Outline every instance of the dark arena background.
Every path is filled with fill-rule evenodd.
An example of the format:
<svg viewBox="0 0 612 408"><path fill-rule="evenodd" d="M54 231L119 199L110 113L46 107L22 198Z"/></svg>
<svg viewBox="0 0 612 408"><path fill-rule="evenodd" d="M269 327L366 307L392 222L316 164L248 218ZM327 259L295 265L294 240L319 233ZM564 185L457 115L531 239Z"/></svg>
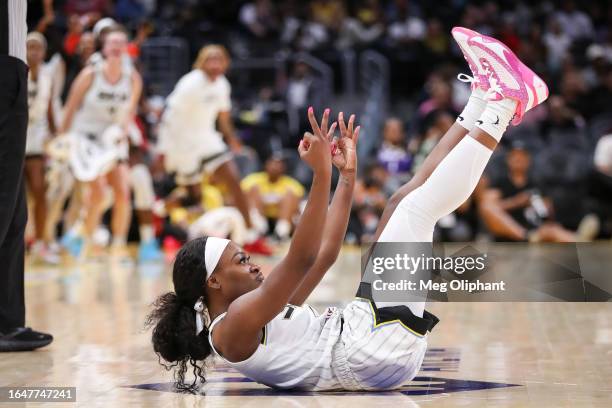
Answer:
<svg viewBox="0 0 612 408"><path fill-rule="evenodd" d="M35 72L45 72L50 81L49 108L43 114L55 117L40 152L26 157L25 177L29 206L25 275L26 325L53 334L54 342L35 351L0 353L0 405L19 406L10 389L38 387L74 387L77 405L96 407L362 407L612 407L612 33L612 1L327 0L173 0L22 0L28 4L28 33L28 59L36 42L44 54ZM333 118L354 113L361 130L357 151L358 166L350 218L340 255L306 303L322 313L328 306L343 307L356 296L364 247L372 241L386 205L403 184L409 182L460 114L470 95L470 84L457 79L458 74L473 75L450 31L457 25L501 40L548 85L550 96L505 133L471 196L455 211L437 222L433 241L464 247L491 246L497 256L496 270L519 274L529 288L524 299L491 295L476 299L430 296L427 308L441 320L429 336L427 353L416 377L395 389L382 391L330 391L280 390L252 381L215 356L206 360L206 381L195 395L177 391L172 372L160 366L144 321L158 295L173 289L172 270L176 253L188 240L205 235L229 236L251 253L265 275L285 256L314 180L312 171L300 158L297 148L305 132L311 130L306 111L312 106L318 119L328 107ZM72 174L63 119L77 76L102 49L101 37L118 24L129 34L122 62L142 77L142 90L129 131L129 154L113 163L125 165L129 181L123 209L131 214L126 238L115 237L112 216L122 198L112 182L103 185L97 196ZM196 180L186 188L164 159L169 148L190 153L164 121L176 83L191 70L202 46L222 44L231 60L225 75L231 86L229 117L216 121L218 131L224 134L235 164L233 176L250 211L253 228L242 225L241 204L224 173L207 171L218 156L200 162ZM80 238L93 207L102 217L86 241ZM542 280L531 280L525 274L544 264L554 266ZM50 402L39 398L21 406L41 406ZM575 256L571 266L562 260L569 249ZM75 402L54 402L51 407L74 406ZM42 87L28 89L33 101ZM563 288L567 282L574 284L571 296ZM97 164L93 155L84 166ZM333 170L332 187L340 176ZM30 121L37 117L30 104ZM0 275L7 261L0 258Z"/></svg>

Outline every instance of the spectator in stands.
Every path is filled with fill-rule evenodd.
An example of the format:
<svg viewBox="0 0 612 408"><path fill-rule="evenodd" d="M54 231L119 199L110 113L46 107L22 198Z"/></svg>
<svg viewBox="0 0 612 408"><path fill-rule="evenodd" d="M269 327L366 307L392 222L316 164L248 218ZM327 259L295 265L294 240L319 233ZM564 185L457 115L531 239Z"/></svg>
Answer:
<svg viewBox="0 0 612 408"><path fill-rule="evenodd" d="M95 37L92 32L84 32L80 37L79 42L75 50L74 54L66 56L66 75L64 89L62 96L62 100L66 100L68 92L74 80L78 74L88 62L90 58L96 51L96 44Z"/></svg>
<svg viewBox="0 0 612 408"><path fill-rule="evenodd" d="M414 157L413 161L412 172L414 174L422 164L425 159L441 138L452 125L454 121L455 116L443 110L437 110L430 113L424 120L424 132L420 135L411 139L409 147L409 151L413 152Z"/></svg>
<svg viewBox="0 0 612 408"><path fill-rule="evenodd" d="M590 118L594 118L598 116L605 115L610 116L612 112L612 64L607 64L598 74L598 84L589 92L588 99L590 107L587 117Z"/></svg>
<svg viewBox="0 0 612 408"><path fill-rule="evenodd" d="M68 16L75 14L81 17L87 18L90 22L94 22L101 18L102 16L111 15L112 7L112 2L109 0L66 0L65 7L65 12Z"/></svg>
<svg viewBox="0 0 612 408"><path fill-rule="evenodd" d="M276 35L278 28L278 24L276 16L276 12L274 8L274 4L269 0L255 0L255 1L244 4L240 10L239 15L239 20L248 33L254 37L260 39L270 38Z"/></svg>
<svg viewBox="0 0 612 408"><path fill-rule="evenodd" d="M577 146L584 147L588 141L584 140L586 137L585 130L585 121L582 115L572 107L567 104L565 98L557 95L552 95L549 101L549 112L548 119L545 123L545 133L549 142L555 141L559 142L565 139L570 143L573 141L569 139L575 139L573 144Z"/></svg>
<svg viewBox="0 0 612 408"><path fill-rule="evenodd" d="M449 37L440 20L436 18L431 18L427 23L427 27L424 41L425 49L427 50L434 61L438 61L448 53L449 45Z"/></svg>
<svg viewBox="0 0 612 408"><path fill-rule="evenodd" d="M383 130L383 141L377 155L378 162L387 170L390 176L391 182L394 186L398 187L407 182L409 178L410 171L412 164L412 155L408 152L403 124L401 120L394 117L392 117L386 120Z"/></svg>
<svg viewBox="0 0 612 408"><path fill-rule="evenodd" d="M305 13L306 7L298 2L297 0L287 0L289 1L284 1L279 5L280 23L279 21L280 40L283 45L292 47L296 45L295 42L299 32L306 18Z"/></svg>
<svg viewBox="0 0 612 408"><path fill-rule="evenodd" d="M336 31L338 28L339 17L342 17L346 15L345 7L343 1L339 0L315 0L310 2L312 20L324 26L327 30Z"/></svg>
<svg viewBox="0 0 612 408"><path fill-rule="evenodd" d="M305 193L304 187L296 180L286 174L286 167L283 156L277 153L272 155L265 163L264 171L251 174L242 180L241 187L247 194L252 205L268 219L269 228L279 239L284 240L288 239L294 226L294 222L299 213L299 203Z"/></svg>
<svg viewBox="0 0 612 408"><path fill-rule="evenodd" d="M563 62L566 57L571 44L571 38L562 28L558 19L554 17L550 19L547 30L543 37L543 40L546 47L547 55L547 64L548 68L551 72L556 73L560 70Z"/></svg>
<svg viewBox="0 0 612 408"><path fill-rule="evenodd" d="M317 107L322 105L320 86L320 81L314 76L310 67L304 60L298 59L294 64L291 76L288 80L284 91L287 111L289 130L289 140L285 141L285 147L293 147L297 145L297 141L302 137L304 131L309 130L309 124L305 115L303 114L309 106Z"/></svg>
<svg viewBox="0 0 612 408"><path fill-rule="evenodd" d="M521 39L516 31L516 23L514 15L510 14L506 14L502 19L500 27L498 31L498 38L512 50L516 53L518 53L521 47Z"/></svg>
<svg viewBox="0 0 612 408"><path fill-rule="evenodd" d="M140 48L142 45L153 32L154 28L151 22L147 21L142 21L138 26L134 38L128 45L128 54L131 58L136 59L140 56Z"/></svg>
<svg viewBox="0 0 612 408"><path fill-rule="evenodd" d="M387 2L384 6L384 16L387 23L403 21L409 16L422 17L422 11L421 6L418 2L407 0L393 0Z"/></svg>
<svg viewBox="0 0 612 408"><path fill-rule="evenodd" d="M564 0L562 4L561 10L557 12L555 16L558 21L565 32L570 38L572 41L580 39L589 39L593 37L594 33L593 25L590 17L585 13L577 9L574 0Z"/></svg>
<svg viewBox="0 0 612 408"><path fill-rule="evenodd" d="M575 115L580 115L582 121L589 108L588 89L585 79L578 70L572 68L565 71L561 81L560 95L562 96L564 104L575 112Z"/></svg>
<svg viewBox="0 0 612 408"><path fill-rule="evenodd" d="M55 19L55 12L53 8L53 1L49 0L33 0L28 1L27 14L27 24L30 31L36 31L45 34L47 27L53 23Z"/></svg>
<svg viewBox="0 0 612 408"><path fill-rule="evenodd" d="M540 193L536 187L531 172L531 155L523 145L515 144L507 154L505 162L506 167L501 171L499 176L491 179L485 177L482 182L484 190L480 199L479 211L487 227L497 240L508 241L576 242L577 235L566 229L552 219L553 210L550 201Z"/></svg>
<svg viewBox="0 0 612 408"><path fill-rule="evenodd" d="M355 237L358 242L365 242L370 241L377 228L379 221L388 199L391 195L391 192L386 192L385 187L388 181L388 173L383 166L377 163L373 163L366 167L363 178L357 180L355 186L353 206L349 223L349 233Z"/></svg>
<svg viewBox="0 0 612 408"><path fill-rule="evenodd" d="M71 15L68 20L68 31L64 38L64 51L66 55L71 56L75 53L80 41L80 39L84 29L81 19L76 15Z"/></svg>
<svg viewBox="0 0 612 408"><path fill-rule="evenodd" d="M141 21L146 15L146 10L142 0L117 0L115 5L114 12L114 17L120 22L124 24L128 23L132 23L137 21Z"/></svg>
<svg viewBox="0 0 612 408"><path fill-rule="evenodd" d="M527 36L522 39L517 54L524 63L534 69L534 71L544 75L548 73L546 57L547 53L547 49L545 44L543 41L542 26L539 24L534 22L527 27ZM546 82L550 82L550 76L548 76Z"/></svg>
<svg viewBox="0 0 612 408"><path fill-rule="evenodd" d="M413 2L408 3L405 1L400 0L393 2L393 6L389 6L387 10L387 19L389 23L387 30L388 44L393 47L399 47L413 44L418 41L421 41L425 36L427 27L424 21L420 18L420 14L412 11Z"/></svg>
<svg viewBox="0 0 612 408"><path fill-rule="evenodd" d="M382 18L380 7L377 0L362 0L355 8L353 13L340 21L342 26L339 39L336 44L337 48L342 49L347 49L356 47L360 48L370 46L380 39L384 33L385 29Z"/></svg>
<svg viewBox="0 0 612 408"><path fill-rule="evenodd" d="M457 111L453 105L452 87L447 79L443 77L440 73L433 73L430 77L426 85L426 89L429 95L428 99L421 103L418 109L418 116L423 119L432 112L438 110L443 110L453 112Z"/></svg>

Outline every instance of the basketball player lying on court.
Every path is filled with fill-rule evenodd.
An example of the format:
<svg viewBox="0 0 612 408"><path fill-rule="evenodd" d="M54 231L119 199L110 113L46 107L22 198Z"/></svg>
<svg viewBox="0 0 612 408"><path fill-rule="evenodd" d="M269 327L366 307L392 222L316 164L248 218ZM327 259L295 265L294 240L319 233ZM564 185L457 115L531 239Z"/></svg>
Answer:
<svg viewBox="0 0 612 408"><path fill-rule="evenodd" d="M347 226L355 177L356 161L355 147L360 128L353 130L354 116L345 124L341 113L337 119L341 134L335 154L329 153L334 124L328 129L329 110L325 111L319 126L310 108L308 114L313 132L305 135L298 149L301 157L313 170L314 176L309 198L287 254L265 279L260 270L238 246L228 240L217 238L200 238L187 243L177 255L173 272L174 291L159 297L147 322L154 327L152 340L155 353L176 366L177 388L195 392L198 379L204 381L202 361L214 353L247 377L272 387L314 390L377 390L392 389L413 378L419 370L426 350L428 333L438 321L424 309L424 302L384 303L368 300L368 285L361 283L357 298L341 310L330 308L322 315L303 303L336 259ZM378 242L431 242L436 221L454 210L471 195L493 151L509 124L519 124L525 112L547 99L547 86L503 44L494 39L463 28L454 28L452 34L462 50L474 76L459 78L472 83L472 93L465 108L412 180L397 191L388 204L377 232ZM331 204L328 208L332 162L339 169L341 175ZM185 383L185 375L190 364L197 378L193 383ZM208 326L203 322L206 313L212 322Z"/></svg>

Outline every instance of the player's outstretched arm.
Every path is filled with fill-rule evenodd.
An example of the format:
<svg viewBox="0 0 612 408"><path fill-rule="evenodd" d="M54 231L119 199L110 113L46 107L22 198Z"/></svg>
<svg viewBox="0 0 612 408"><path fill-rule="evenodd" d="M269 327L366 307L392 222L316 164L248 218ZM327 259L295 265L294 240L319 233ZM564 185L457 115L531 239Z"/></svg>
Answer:
<svg viewBox="0 0 612 408"><path fill-rule="evenodd" d="M226 317L217 326L216 337L228 339L237 337L256 339L260 334L262 327L281 311L315 262L320 248L328 207L332 165L331 144L328 138L327 122L329 115L329 109L324 115L319 128L311 108L308 115L315 132L305 134L298 149L301 158L312 168L314 175L308 202L296 229L287 255L271 272L259 287L239 297L229 305ZM233 346L230 345L223 350L228 358L239 358L250 355L254 350L227 350ZM251 345L249 341L241 344ZM252 342L256 346L258 342Z"/></svg>
<svg viewBox="0 0 612 408"><path fill-rule="evenodd" d="M288 302L294 305L301 305L316 287L329 269L335 262L341 249L349 220L355 183L357 163L356 147L359 135L360 127L354 128L355 115L351 115L347 126L344 121L343 112L338 115L338 120L341 136L337 141L337 147L332 158L333 164L339 169L340 177L328 213L320 249L315 263Z"/></svg>

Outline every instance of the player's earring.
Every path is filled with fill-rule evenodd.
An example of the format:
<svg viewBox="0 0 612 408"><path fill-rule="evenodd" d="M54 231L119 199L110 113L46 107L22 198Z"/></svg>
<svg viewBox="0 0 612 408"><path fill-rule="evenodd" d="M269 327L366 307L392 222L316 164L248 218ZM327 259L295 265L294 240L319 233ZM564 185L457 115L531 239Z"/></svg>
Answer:
<svg viewBox="0 0 612 408"><path fill-rule="evenodd" d="M194 309L196 313L196 335L198 335L203 331L204 327L204 317L203 319L204 304L203 297L199 297L197 301L194 306Z"/></svg>

